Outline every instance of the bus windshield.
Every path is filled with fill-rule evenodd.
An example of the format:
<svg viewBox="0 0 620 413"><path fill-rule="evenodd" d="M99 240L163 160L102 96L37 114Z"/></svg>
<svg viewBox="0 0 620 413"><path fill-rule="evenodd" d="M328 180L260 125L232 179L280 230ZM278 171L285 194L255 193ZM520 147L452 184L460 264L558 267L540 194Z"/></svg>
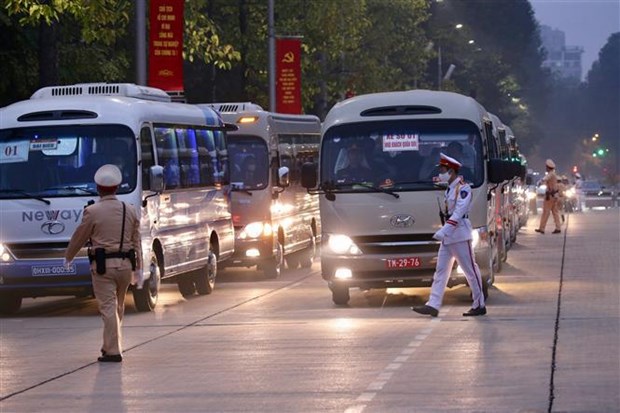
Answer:
<svg viewBox="0 0 620 413"><path fill-rule="evenodd" d="M136 141L134 134L128 127L119 125L72 125L68 126L48 126L0 130L0 199L43 197L90 196L97 194L94 175L98 168L105 164L115 164L121 169L123 180L118 190L118 194L129 193L135 189L137 180Z"/></svg>
<svg viewBox="0 0 620 413"><path fill-rule="evenodd" d="M228 150L231 161L231 182L233 190L237 189L246 190L264 189L269 184L269 159L267 145L263 139L255 136L228 135Z"/></svg>
<svg viewBox="0 0 620 413"><path fill-rule="evenodd" d="M377 187L403 191L433 189L437 181L439 154L443 153L456 159L464 165L458 173L475 187L482 184L484 175L481 136L476 125L468 121L443 119L441 120L395 120L354 123L331 127L324 135L321 151L321 186L325 189L347 191L367 191Z"/></svg>

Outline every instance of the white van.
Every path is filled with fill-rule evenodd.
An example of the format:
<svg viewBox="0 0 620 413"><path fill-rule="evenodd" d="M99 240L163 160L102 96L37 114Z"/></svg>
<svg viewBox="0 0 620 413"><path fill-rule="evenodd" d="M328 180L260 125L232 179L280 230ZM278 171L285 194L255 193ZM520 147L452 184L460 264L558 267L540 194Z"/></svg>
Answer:
<svg viewBox="0 0 620 413"><path fill-rule="evenodd" d="M9 313L19 310L23 297L58 295L92 295L90 270L85 248L69 269L63 268L62 258L70 237L80 222L84 206L98 197L93 179L95 171L103 164L114 163L122 169L123 181L118 191L119 199L135 207L141 220L146 281L143 288L132 290L138 310L149 311L156 306L161 280L176 281L183 295L210 293L214 286L218 262L232 256L234 249L234 232L228 194L229 178L225 125L214 110L172 102L163 90L129 84L80 84L69 86L47 87L36 92L31 99L0 109L0 312Z"/></svg>
<svg viewBox="0 0 620 413"><path fill-rule="evenodd" d="M232 267L247 267L256 266L268 278L275 278L279 276L285 260L288 268L311 267L320 239L320 216L317 196L309 194L301 185L301 167L305 162L317 162L321 127L320 119L316 116L282 114L265 111L258 105L247 102L243 103L216 103L207 105L218 111L225 122L236 125L238 129L228 134L228 151L231 163L231 196L233 219L235 227L235 255L223 264Z"/></svg>
<svg viewBox="0 0 620 413"><path fill-rule="evenodd" d="M472 185L473 205L469 217L473 227L473 242L477 261L483 274L485 296L494 278L493 265L496 258L496 224L493 185L505 179L490 119L485 109L472 98L449 92L414 90L363 95L340 102L331 109L323 123L319 166L318 171L311 165L304 166L303 175L304 186L320 194L320 209L323 232L322 273L331 290L334 303L345 304L350 300L349 287L374 288L431 286L439 245L431 236L441 227L440 213L445 188L435 184L440 151L453 156L463 163L460 173ZM464 275L456 267L447 286L465 283Z"/></svg>

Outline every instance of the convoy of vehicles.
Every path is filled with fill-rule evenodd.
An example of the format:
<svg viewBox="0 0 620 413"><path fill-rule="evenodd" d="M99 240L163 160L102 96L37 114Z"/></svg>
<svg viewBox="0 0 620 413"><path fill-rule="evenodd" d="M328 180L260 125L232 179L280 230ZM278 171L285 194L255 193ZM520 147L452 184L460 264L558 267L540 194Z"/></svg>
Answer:
<svg viewBox="0 0 620 413"><path fill-rule="evenodd" d="M55 295L92 296L89 265L85 248L68 269L62 266L63 253L87 203L98 199L92 175L102 164L115 163L124 175L117 197L135 207L141 217L145 273L144 288L132 288L137 309L148 312L156 306L161 282L176 282L182 295L209 294L213 289L219 267L257 267L268 279L279 276L285 262L289 268L310 267L322 241L321 270L336 304L347 304L351 287L368 288L430 286L439 245L431 236L441 225L439 214L444 189L435 182L440 151L457 158L464 164L460 172L472 186L473 204L470 215L475 256L483 275L485 296L519 229L527 220L528 203L523 162L511 130L472 98L453 93L420 90L363 95L343 101L331 109L322 125L316 116L273 114L252 103L221 103L194 105L174 103L163 90L129 84L81 84L40 89L29 100L0 109L0 313L11 313L20 309L22 298ZM465 277L456 266L447 286L465 284Z"/></svg>
<svg viewBox="0 0 620 413"><path fill-rule="evenodd" d="M420 90L381 93L358 96L336 104L329 112L323 124L319 166L307 164L303 172L304 185L314 193L320 193L320 208L324 242L321 257L322 275L331 290L334 303L345 304L350 300L350 287L371 288L426 286L431 285L439 244L431 235L441 227L438 202L443 195L443 188L435 184L436 166L440 151L456 157L464 164L459 173L472 185L473 203L469 218L474 228L472 234L476 258L483 275L485 295L494 278L495 268L501 257L498 247L503 224L502 188L518 174L513 162L502 159L502 146L496 125L483 107L473 99L455 93ZM466 283L464 276L456 267L447 286Z"/></svg>
<svg viewBox="0 0 620 413"><path fill-rule="evenodd" d="M176 281L182 294L207 294L212 291L217 273L217 263L230 257L234 248L234 233L228 193L229 177L225 131L227 127L213 109L170 102L170 97L162 90L128 84L80 84L39 89L30 100L16 103L0 110L0 244L0 311L7 313L18 311L23 297L58 295L92 295L91 277L85 248L68 269L63 266L63 254L73 231L80 222L84 206L98 198L93 178L95 171L105 163L117 164L124 175L118 191L118 198L136 209L141 220L145 273L144 288L132 290L138 310L149 311L156 306L161 281Z"/></svg>
<svg viewBox="0 0 620 413"><path fill-rule="evenodd" d="M320 226L318 198L307 193L300 183L301 167L305 162L312 162L318 159L318 153L321 125L319 118L311 115L294 115L271 113L252 103L216 103L207 105L218 111L226 122L237 126L238 130L228 134L228 152L231 163L231 197L233 220L235 228L235 254L223 264L230 267L239 266L249 267L257 266L267 278L276 278L280 273L285 261L289 269L312 266L320 239Z"/></svg>

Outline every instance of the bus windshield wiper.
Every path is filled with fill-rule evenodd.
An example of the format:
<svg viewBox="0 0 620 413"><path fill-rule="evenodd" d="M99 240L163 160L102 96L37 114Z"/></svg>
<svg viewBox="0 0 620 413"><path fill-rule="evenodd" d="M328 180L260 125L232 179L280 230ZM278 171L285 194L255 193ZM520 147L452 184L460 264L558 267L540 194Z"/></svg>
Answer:
<svg viewBox="0 0 620 413"><path fill-rule="evenodd" d="M407 185L414 184L425 184L432 185L439 188L444 188L445 190L445 185L435 181L429 180L419 180L417 181L398 181L393 185L403 185L403 184Z"/></svg>
<svg viewBox="0 0 620 413"><path fill-rule="evenodd" d="M98 192L86 188L74 186L59 186L57 187L47 188L44 190L77 190L82 191L91 195L93 195L97 196Z"/></svg>
<svg viewBox="0 0 620 413"><path fill-rule="evenodd" d="M382 192L393 196L398 199L400 195L392 190L385 188L380 187L367 183L364 182L360 183L353 183L349 185L353 186L357 186L356 185L371 189L377 192Z"/></svg>
<svg viewBox="0 0 620 413"><path fill-rule="evenodd" d="M0 189L0 193L18 193L26 196L32 199L35 199L40 201L48 205L52 204L51 203L50 201L42 197L34 195L28 192L21 189Z"/></svg>

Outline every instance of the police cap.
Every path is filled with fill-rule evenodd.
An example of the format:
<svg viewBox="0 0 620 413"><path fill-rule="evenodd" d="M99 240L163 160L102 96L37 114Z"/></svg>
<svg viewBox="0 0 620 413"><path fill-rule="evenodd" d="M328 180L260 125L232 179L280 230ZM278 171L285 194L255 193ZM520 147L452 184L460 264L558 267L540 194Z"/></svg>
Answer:
<svg viewBox="0 0 620 413"><path fill-rule="evenodd" d="M112 188L117 187L122 181L122 175L120 169L115 165L111 164L107 164L100 167L96 172L94 178L95 183L99 186L103 187Z"/></svg>

